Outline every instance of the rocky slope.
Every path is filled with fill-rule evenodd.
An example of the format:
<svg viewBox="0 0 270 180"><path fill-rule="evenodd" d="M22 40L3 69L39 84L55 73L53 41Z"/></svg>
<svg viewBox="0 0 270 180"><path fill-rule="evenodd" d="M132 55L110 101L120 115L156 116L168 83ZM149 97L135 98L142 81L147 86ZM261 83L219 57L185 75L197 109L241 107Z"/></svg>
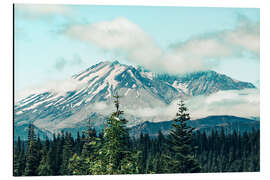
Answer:
<svg viewBox="0 0 270 180"><path fill-rule="evenodd" d="M84 126L87 118L91 117L93 123L97 126L102 125L106 116L112 112L113 106L112 104L113 96L116 92L121 96L121 107L127 112L133 111L134 113L125 113L130 122L129 127L143 122L147 120L155 121L156 116L149 117L146 119L135 112L137 108L142 108L163 107L169 104L174 100L180 98L188 98L192 96L203 95L207 95L222 90L240 90L246 88L256 88L250 83L237 81L225 75L212 71L192 73L184 76L178 76L166 74L159 75L139 67L127 66L116 61L114 62L102 62L90 67L82 72L72 76L72 83L79 85L74 89L64 92L56 92L50 89L37 93L30 94L26 97L16 102L14 109L14 122L15 129L26 125L32 120L35 126L46 131L53 133L68 129L80 128ZM16 135L23 131L15 132Z"/></svg>

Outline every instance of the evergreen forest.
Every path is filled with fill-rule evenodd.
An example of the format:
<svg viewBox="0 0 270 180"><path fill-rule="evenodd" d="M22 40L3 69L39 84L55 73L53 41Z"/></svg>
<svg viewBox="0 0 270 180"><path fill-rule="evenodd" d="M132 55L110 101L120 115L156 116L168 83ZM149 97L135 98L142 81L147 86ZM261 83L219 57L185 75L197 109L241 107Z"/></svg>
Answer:
<svg viewBox="0 0 270 180"><path fill-rule="evenodd" d="M158 136L154 137L138 132L140 134L139 138L130 137L127 126L127 121L124 117L124 112L119 109L119 96L116 94L114 103L115 105L115 111L106 120L105 126L102 132L97 133L94 127L91 126L91 119L89 119L89 124L86 131L76 133L78 137L73 137L70 132L64 132L54 135L52 139L41 140L34 130L33 124L29 123L27 140L21 140L20 137L14 142L13 173L14 176L48 176L71 175L94 175L117 174L142 174L183 173L197 173L220 172L249 172L260 171L260 133L259 129L253 129L252 131L241 133L239 131L227 132L222 128L218 131L213 129L211 134L197 130L187 125L190 118L188 111L183 101L179 102L177 112L170 133L166 135L159 131Z"/></svg>

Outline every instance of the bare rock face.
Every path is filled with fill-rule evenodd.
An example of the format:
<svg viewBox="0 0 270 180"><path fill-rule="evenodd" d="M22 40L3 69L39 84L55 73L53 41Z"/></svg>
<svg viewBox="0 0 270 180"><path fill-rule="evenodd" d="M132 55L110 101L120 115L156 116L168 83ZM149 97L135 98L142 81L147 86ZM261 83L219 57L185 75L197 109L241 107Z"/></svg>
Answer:
<svg viewBox="0 0 270 180"><path fill-rule="evenodd" d="M77 84L77 87L63 93L56 92L49 89L39 93L30 94L24 98L15 103L14 126L18 130L15 134L14 138L24 132L23 129L31 120L40 131L48 133L56 133L62 130L68 130L76 132L85 126L86 119L90 116L95 126L101 129L104 125L104 121L107 115L111 113L113 108L112 102L113 96L116 92L121 96L121 105L125 112L139 108L149 108L158 106L162 107L167 105L177 98L188 98L192 96L203 95L207 95L222 90L239 90L247 88L256 88L252 83L242 82L233 79L227 76L213 71L199 72L183 75L155 74L141 67L137 67L129 66L115 61L113 62L101 62L88 68L80 73L76 74L72 78L72 83ZM129 125L135 125L146 120L138 115L124 113L129 119ZM59 83L59 87L64 86L64 84Z"/></svg>

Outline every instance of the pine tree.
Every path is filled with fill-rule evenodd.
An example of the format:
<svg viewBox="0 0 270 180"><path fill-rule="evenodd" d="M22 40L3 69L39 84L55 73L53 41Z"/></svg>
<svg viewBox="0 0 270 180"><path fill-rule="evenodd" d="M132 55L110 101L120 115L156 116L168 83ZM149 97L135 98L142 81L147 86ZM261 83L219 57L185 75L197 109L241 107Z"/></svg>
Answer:
<svg viewBox="0 0 270 180"><path fill-rule="evenodd" d="M149 165L148 161L150 153L150 147L151 141L148 133L147 132L144 136L141 132L140 139L140 149L142 153L142 157L140 163L141 168L140 169L140 173L147 173L148 171L148 163Z"/></svg>
<svg viewBox="0 0 270 180"><path fill-rule="evenodd" d="M63 175L71 175L71 173L69 169L68 168L69 159L73 156L72 148L73 146L73 139L71 135L71 133L66 132L65 139L64 137L64 142L62 158L62 162L60 170L60 174Z"/></svg>
<svg viewBox="0 0 270 180"><path fill-rule="evenodd" d="M13 170L14 176L21 176L24 170L24 149L23 149L24 147L22 142L21 141L20 136L18 136L17 142L16 146L14 150L14 168Z"/></svg>
<svg viewBox="0 0 270 180"><path fill-rule="evenodd" d="M88 122L88 126L87 130L83 132L87 136L81 140L85 142L84 143L82 151L82 157L85 158L89 158L92 154L93 156L95 151L96 152L99 147L97 147L98 145L99 138L97 138L95 129L94 129L91 124L91 120L89 117Z"/></svg>
<svg viewBox="0 0 270 180"><path fill-rule="evenodd" d="M127 120L122 117L123 113L123 111L119 110L119 97L117 94L115 97L114 95L115 100L114 102L116 109L116 111L112 113L112 114L108 120L107 120L105 129L104 130L104 145L102 149L101 156L103 156L102 160L106 168L106 170L105 174L121 174L121 173L125 174L137 171L134 169L136 169L133 165L133 157L129 148L129 137L128 130L126 127Z"/></svg>
<svg viewBox="0 0 270 180"><path fill-rule="evenodd" d="M174 123L172 124L173 128L171 131L169 135L169 142L171 154L170 159L170 171L174 173L191 173L198 172L200 171L200 167L196 159L194 158L192 146L191 147L192 133L194 129L194 128L188 126L186 122L190 120L190 117L184 104L182 100L178 105L178 111L174 120Z"/></svg>
<svg viewBox="0 0 270 180"><path fill-rule="evenodd" d="M25 167L26 157L25 158L25 153L24 140L21 145L21 152L19 158L19 165L20 167L19 170L20 168L19 175L23 175Z"/></svg>
<svg viewBox="0 0 270 180"><path fill-rule="evenodd" d="M92 127L91 123L91 119L89 118L87 130L83 132L82 140L84 143L81 155L81 157L80 158L77 154L73 156L73 157L70 162L70 167L72 167L74 173L89 174L95 174L96 172L95 168L93 168L99 159L98 158L99 155L98 152L101 147L101 140L96 135L96 130Z"/></svg>
<svg viewBox="0 0 270 180"><path fill-rule="evenodd" d="M34 130L34 127L32 123L29 123L28 132L28 136L26 158L26 163L24 173L25 176L36 176L37 174L37 168L39 165L39 157L38 146Z"/></svg>
<svg viewBox="0 0 270 180"><path fill-rule="evenodd" d="M52 171L52 175L59 175L59 167L61 166L60 161L61 163L61 158L60 154L62 149L60 141L60 134L57 135L57 138L55 134L54 133L52 142L50 144L48 152L48 161Z"/></svg>
<svg viewBox="0 0 270 180"><path fill-rule="evenodd" d="M37 153L38 161L40 162L42 158L42 145L39 133L38 135L37 142L36 143Z"/></svg>
<svg viewBox="0 0 270 180"><path fill-rule="evenodd" d="M79 131L77 133L77 137L75 141L75 145L74 150L77 155L81 155L82 149L82 144L81 137Z"/></svg>
<svg viewBox="0 0 270 180"><path fill-rule="evenodd" d="M164 173L168 172L168 166L166 160L166 149L165 142L166 140L161 130L158 131L157 144L156 157L155 159L156 161L154 165L155 166L154 169L155 172L161 174L159 173Z"/></svg>
<svg viewBox="0 0 270 180"><path fill-rule="evenodd" d="M82 157L79 156L75 153L69 160L68 168L71 174L74 175L87 175L88 173L87 165L85 161Z"/></svg>
<svg viewBox="0 0 270 180"><path fill-rule="evenodd" d="M50 153L49 155L50 143L48 137L46 137L45 143L42 149L40 155L41 153L41 159L40 164L37 170L38 171L38 175L43 176L47 176L52 175L53 172L52 171L50 160Z"/></svg>

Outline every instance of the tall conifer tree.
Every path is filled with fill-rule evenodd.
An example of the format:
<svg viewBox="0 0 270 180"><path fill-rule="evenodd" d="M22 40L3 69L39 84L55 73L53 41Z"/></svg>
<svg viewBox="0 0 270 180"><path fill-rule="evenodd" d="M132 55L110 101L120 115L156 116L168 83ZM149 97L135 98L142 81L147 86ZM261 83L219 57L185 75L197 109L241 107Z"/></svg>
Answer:
<svg viewBox="0 0 270 180"><path fill-rule="evenodd" d="M91 123L91 119L89 117L88 122L88 126L87 130L83 132L83 135L81 140L84 144L82 150L81 156L80 158L77 154L73 155L72 159L70 161L70 166L73 170L74 174L78 173L85 174L94 174L96 173L96 169L92 167L97 163L98 165L99 156L98 152L101 147L101 143L100 139L96 136L96 130L92 127Z"/></svg>
<svg viewBox="0 0 270 180"><path fill-rule="evenodd" d="M29 123L28 132L28 143L26 155L26 165L24 173L24 175L29 176L36 176L37 174L37 169L39 165L39 157L38 146L34 130L34 126L33 126L32 122Z"/></svg>
<svg viewBox="0 0 270 180"><path fill-rule="evenodd" d="M60 173L63 175L71 175L71 173L68 168L69 159L73 156L72 148L73 146L73 139L71 135L72 134L67 132L65 137L64 142L62 158L62 162L60 170Z"/></svg>
<svg viewBox="0 0 270 180"><path fill-rule="evenodd" d="M49 151L50 147L50 143L48 137L46 137L45 143L42 149L40 155L41 153L41 159L40 164L37 170L38 170L38 175L43 176L47 176L52 175L53 171L52 170L50 159L51 161Z"/></svg>
<svg viewBox="0 0 270 180"><path fill-rule="evenodd" d="M23 162L24 154L24 150L22 149L22 145L23 141L22 143L19 135L18 137L16 147L14 146L15 150L14 148L14 167L13 165L14 169L13 170L14 176L21 176L24 170L23 168L23 164L21 164L25 162Z"/></svg>
<svg viewBox="0 0 270 180"><path fill-rule="evenodd" d="M88 126L87 130L83 132L86 136L82 141L84 141L84 143L82 151L82 157L84 158L88 158L92 155L94 155L94 151L97 151L97 144L98 138L97 138L95 129L94 129L91 124L91 120L89 117L88 122Z"/></svg>
<svg viewBox="0 0 270 180"><path fill-rule="evenodd" d="M129 148L129 137L128 130L126 127L127 121L124 117L123 119L123 114L124 112L119 109L120 104L119 102L119 98L118 94L114 96L115 100L114 102L116 109L107 121L106 126L104 130L104 143L103 150L104 160L106 163L106 168L107 174L117 174L121 173L125 174L127 173L131 173L131 171L135 171L135 168L132 163L132 157L131 152Z"/></svg>
<svg viewBox="0 0 270 180"><path fill-rule="evenodd" d="M191 173L198 172L200 171L200 167L196 160L195 159L193 154L193 150L191 144L193 128L187 125L187 121L191 120L190 119L189 113L187 113L187 109L184 104L182 99L178 105L178 111L172 125L173 127L169 135L169 142L171 154L170 159L170 164L171 172L176 173Z"/></svg>

